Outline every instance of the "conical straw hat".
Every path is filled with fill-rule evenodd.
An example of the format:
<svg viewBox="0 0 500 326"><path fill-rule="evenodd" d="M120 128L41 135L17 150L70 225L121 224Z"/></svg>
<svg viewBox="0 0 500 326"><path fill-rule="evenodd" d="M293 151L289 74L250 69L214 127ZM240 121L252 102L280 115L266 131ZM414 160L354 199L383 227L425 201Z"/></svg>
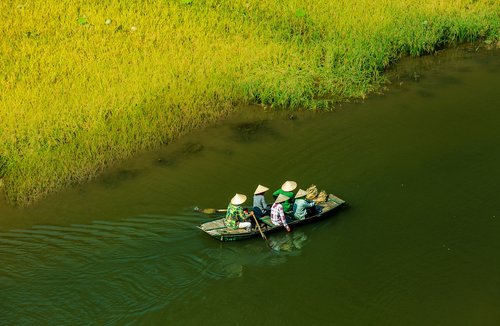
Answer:
<svg viewBox="0 0 500 326"><path fill-rule="evenodd" d="M287 196L282 194L279 194L279 195L276 199L274 203L281 203L289 199L290 197Z"/></svg>
<svg viewBox="0 0 500 326"><path fill-rule="evenodd" d="M307 192L305 190L301 189L300 188L295 196L295 198L299 198L307 195Z"/></svg>
<svg viewBox="0 0 500 326"><path fill-rule="evenodd" d="M255 191L254 194L258 194L266 192L266 191L270 189L266 187L261 185L258 185L258 186Z"/></svg>
<svg viewBox="0 0 500 326"><path fill-rule="evenodd" d="M281 189L284 191L288 191L286 192L292 191L297 187L297 183L293 181L287 181L282 185Z"/></svg>
<svg viewBox="0 0 500 326"><path fill-rule="evenodd" d="M241 194L235 194L235 195L231 200L231 204L236 205L240 205L244 203L246 201L247 197L245 195Z"/></svg>

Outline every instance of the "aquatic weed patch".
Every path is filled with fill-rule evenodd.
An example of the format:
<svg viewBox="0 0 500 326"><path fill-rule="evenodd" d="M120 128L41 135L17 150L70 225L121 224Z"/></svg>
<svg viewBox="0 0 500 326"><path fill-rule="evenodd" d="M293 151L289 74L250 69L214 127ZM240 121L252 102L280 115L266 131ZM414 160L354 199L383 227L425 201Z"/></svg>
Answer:
<svg viewBox="0 0 500 326"><path fill-rule="evenodd" d="M383 70L403 55L421 55L451 43L482 39L494 45L499 37L499 1L465 1L409 0L397 2L386 0L346 2L340 1L313 2L302 0L285 1L201 0L62 1L18 2L8 0L0 3L0 73L0 153L9 159L9 167L3 169L6 194L9 202L23 204L67 185L91 179L106 167L139 151L168 142L183 134L227 116L238 103L257 103L278 109L293 108L323 109L348 98L363 98L385 81Z"/></svg>
<svg viewBox="0 0 500 326"><path fill-rule="evenodd" d="M271 127L266 120L260 120L258 121L246 122L237 124L232 127L233 139L238 142L248 142L255 141L259 135L266 134L272 134Z"/></svg>

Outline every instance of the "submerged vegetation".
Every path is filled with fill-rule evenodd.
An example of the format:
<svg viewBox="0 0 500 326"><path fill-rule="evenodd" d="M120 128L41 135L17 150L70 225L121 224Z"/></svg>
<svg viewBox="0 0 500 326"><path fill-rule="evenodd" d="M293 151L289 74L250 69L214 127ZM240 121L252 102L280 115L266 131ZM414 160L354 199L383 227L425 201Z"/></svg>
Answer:
<svg viewBox="0 0 500 326"><path fill-rule="evenodd" d="M383 70L403 55L419 56L451 43L479 40L492 45L498 43L500 24L500 2L495 0L404 0L314 1L194 0L18 1L8 0L0 2L0 140L0 173L8 201L15 204L24 204L69 184L87 180L115 161L161 143L165 143L189 131L226 116L239 103L257 103L276 108L327 108L336 102L351 98L363 98L384 81Z"/></svg>

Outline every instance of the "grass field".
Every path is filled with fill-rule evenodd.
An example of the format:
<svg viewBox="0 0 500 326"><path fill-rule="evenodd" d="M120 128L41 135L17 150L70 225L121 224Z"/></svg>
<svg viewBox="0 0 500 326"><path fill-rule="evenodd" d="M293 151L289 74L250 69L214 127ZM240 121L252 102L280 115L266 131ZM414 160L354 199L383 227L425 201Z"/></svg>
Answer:
<svg viewBox="0 0 500 326"><path fill-rule="evenodd" d="M356 1L338 0L320 1L298 0L128 0L77 1L73 0L18 1L6 0L0 3L0 173L6 198L12 204L24 205L71 184L91 179L106 167L139 151L166 143L187 132L225 117L240 103L259 103L275 109L324 109L349 98L363 98L385 81L383 74L385 68L402 56L426 54L451 43L477 41L497 47L500 31L500 0L360 0Z"/></svg>

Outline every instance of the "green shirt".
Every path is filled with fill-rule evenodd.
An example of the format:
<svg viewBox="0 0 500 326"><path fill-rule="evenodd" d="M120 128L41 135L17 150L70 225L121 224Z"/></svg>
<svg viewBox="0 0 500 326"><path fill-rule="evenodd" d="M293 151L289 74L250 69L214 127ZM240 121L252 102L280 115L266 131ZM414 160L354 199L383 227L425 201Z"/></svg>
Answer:
<svg viewBox="0 0 500 326"><path fill-rule="evenodd" d="M240 206L229 203L227 210L226 216L224 222L226 226L234 229L238 229L238 224L240 221L244 221L246 220L246 216L244 212L242 207Z"/></svg>
<svg viewBox="0 0 500 326"><path fill-rule="evenodd" d="M293 208L293 201L294 193L285 191L280 188L273 193L273 198L276 198L280 195L278 194L282 194L291 198L282 203L283 209L285 213L291 212Z"/></svg>

